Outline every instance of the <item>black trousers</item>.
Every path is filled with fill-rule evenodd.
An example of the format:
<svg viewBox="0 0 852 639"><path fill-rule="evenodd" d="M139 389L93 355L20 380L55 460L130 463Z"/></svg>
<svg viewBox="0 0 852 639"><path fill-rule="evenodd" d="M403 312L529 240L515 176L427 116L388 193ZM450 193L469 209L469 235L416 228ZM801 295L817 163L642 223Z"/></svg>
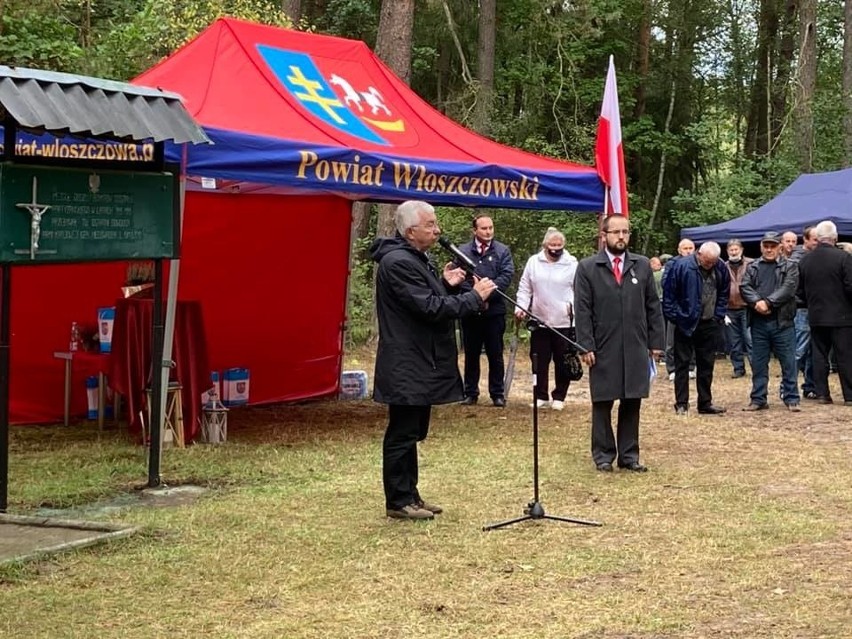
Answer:
<svg viewBox="0 0 852 639"><path fill-rule="evenodd" d="M417 489L418 477L418 466L417 443L427 438L431 413L431 406L414 406L388 405L388 424L383 443L383 482L387 509L398 509L421 500Z"/></svg>
<svg viewBox="0 0 852 639"><path fill-rule="evenodd" d="M616 437L613 436L611 418L614 401L592 402L592 424L591 443L592 457L595 464L610 463L618 459L618 465L622 466L639 461L639 427L641 399L619 399L617 428Z"/></svg>
<svg viewBox="0 0 852 639"><path fill-rule="evenodd" d="M837 370L844 401L852 401L852 327L835 327L811 326L811 338L813 365L814 389L816 394L821 397L830 397L828 381L830 365L830 353L833 347L837 362Z"/></svg>
<svg viewBox="0 0 852 639"><path fill-rule="evenodd" d="M547 328L537 328L531 333L530 348L531 362L537 362L533 371L536 377L535 399L546 401L550 399L564 401L570 384L569 370L565 362L566 354L574 350L567 341ZM548 394L549 384L549 370L551 361L554 365L555 387L551 394ZM574 328L558 328L558 332L574 340L576 335ZM532 355L536 355L535 361Z"/></svg>
<svg viewBox="0 0 852 639"><path fill-rule="evenodd" d="M712 393L711 389L715 362L715 355L721 341L721 326L713 320L700 320L695 330L691 336L687 336L676 326L674 331L675 378L674 383L676 404L686 407L689 403L689 370L690 360L694 351L696 370L696 383L698 399L697 406L699 410L709 407L712 403Z"/></svg>
<svg viewBox="0 0 852 639"><path fill-rule="evenodd" d="M484 345L488 363L488 382L489 394L492 399L504 398L504 380L503 339L505 331L506 319L504 314L490 316L478 315L463 319L461 323L465 357L464 366L464 393L466 397L478 397L479 391L481 353Z"/></svg>

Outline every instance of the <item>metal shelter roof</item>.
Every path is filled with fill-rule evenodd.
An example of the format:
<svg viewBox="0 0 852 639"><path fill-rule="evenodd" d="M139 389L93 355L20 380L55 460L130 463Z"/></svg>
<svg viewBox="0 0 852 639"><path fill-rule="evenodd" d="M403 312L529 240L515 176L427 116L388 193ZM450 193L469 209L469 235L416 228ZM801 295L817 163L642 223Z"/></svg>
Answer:
<svg viewBox="0 0 852 639"><path fill-rule="evenodd" d="M83 137L109 137L124 140L163 142L169 139L177 143L211 143L210 139L184 108L181 96L175 93L108 80L64 73L0 65L0 108L21 127L57 134L70 134Z"/></svg>

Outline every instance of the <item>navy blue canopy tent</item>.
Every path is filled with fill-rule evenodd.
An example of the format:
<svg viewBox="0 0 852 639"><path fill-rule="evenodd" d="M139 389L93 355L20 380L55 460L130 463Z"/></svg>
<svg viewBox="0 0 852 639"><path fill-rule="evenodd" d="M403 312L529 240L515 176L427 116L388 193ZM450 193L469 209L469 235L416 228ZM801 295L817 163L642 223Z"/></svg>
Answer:
<svg viewBox="0 0 852 639"><path fill-rule="evenodd" d="M827 173L803 174L777 196L759 208L738 218L714 225L682 229L681 237L687 237L698 243L705 241L724 243L733 238L746 242L759 240L766 231L784 232L790 230L800 235L804 227L813 225L823 220L832 220L837 226L839 235L852 235L852 168Z"/></svg>

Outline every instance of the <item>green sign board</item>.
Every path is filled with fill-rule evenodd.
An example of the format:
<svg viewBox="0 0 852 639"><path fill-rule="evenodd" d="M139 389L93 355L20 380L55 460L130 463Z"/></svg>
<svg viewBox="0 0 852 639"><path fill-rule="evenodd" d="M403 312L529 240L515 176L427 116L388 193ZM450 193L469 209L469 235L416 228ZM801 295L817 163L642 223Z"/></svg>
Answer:
<svg viewBox="0 0 852 639"><path fill-rule="evenodd" d="M137 259L174 258L178 256L178 228L179 206L174 175L170 173L108 171L2 163L0 167L0 263L45 263Z"/></svg>

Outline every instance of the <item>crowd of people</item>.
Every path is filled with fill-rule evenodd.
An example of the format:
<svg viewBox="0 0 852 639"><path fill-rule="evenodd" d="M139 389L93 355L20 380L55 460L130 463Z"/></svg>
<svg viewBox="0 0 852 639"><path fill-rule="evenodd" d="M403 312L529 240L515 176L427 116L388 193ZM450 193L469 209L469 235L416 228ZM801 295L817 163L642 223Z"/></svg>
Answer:
<svg viewBox="0 0 852 639"><path fill-rule="evenodd" d="M563 410L571 382L583 374L580 361L587 367L591 400L591 456L597 471L648 471L640 460L639 431L641 406L660 363L672 384L675 415L689 414L691 380L695 380L697 413L722 416L727 410L713 399L713 376L720 354L729 359L732 378L752 377L745 411L766 411L775 392L787 411L800 412L804 400L833 404L828 382L830 372L837 371L844 404L852 407L852 246L840 247L835 223L826 220L804 230L801 246L796 232L765 232L760 242L760 257L745 257L743 243L734 237L726 241L726 261L717 242L694 243L686 237L679 242L676 255L663 254L649 258L629 251L630 227L628 218L613 214L602 221L599 252L579 261L567 251L564 235L556 228L547 229L539 251L526 260L514 301L507 294L516 270L510 248L495 239L494 219L481 213L471 220L472 239L439 269L430 250L441 235L433 207L424 202L408 201L397 207L395 237L376 239L370 251L377 264L376 295L379 335L373 399L388 405L388 423L383 444L383 478L387 516L402 519L431 519L443 509L423 499L418 490L417 444L428 436L432 405L457 402L471 407L479 402L482 350L488 362L488 392L494 408L506 407L503 343L508 318L530 327L530 357L534 382L534 409ZM777 389L770 386L769 360L773 354L781 368L781 383ZM456 323L460 324L464 356L464 378L458 370ZM618 400L615 428L612 415Z"/></svg>

